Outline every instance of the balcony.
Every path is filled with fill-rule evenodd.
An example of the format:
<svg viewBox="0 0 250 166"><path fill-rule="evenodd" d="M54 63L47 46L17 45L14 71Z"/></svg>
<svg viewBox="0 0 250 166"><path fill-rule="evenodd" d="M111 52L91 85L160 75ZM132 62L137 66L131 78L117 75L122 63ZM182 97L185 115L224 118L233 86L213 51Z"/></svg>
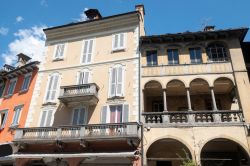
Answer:
<svg viewBox="0 0 250 166"><path fill-rule="evenodd" d="M244 121L243 117L243 113L240 111L227 110L213 111L207 111L203 110L205 111L178 111L158 112L145 112L141 114L144 116L145 124L162 124L165 126L169 126L188 125L188 126L192 125L199 126L217 124L242 124Z"/></svg>
<svg viewBox="0 0 250 166"><path fill-rule="evenodd" d="M227 73L232 72L232 68L230 62L215 62L217 63L213 63L193 64L184 64L172 65L168 65L148 66L143 66L142 71L142 76L147 77L153 76L172 75L181 75L194 74L213 73Z"/></svg>
<svg viewBox="0 0 250 166"><path fill-rule="evenodd" d="M95 105L99 101L98 96L98 92L99 88L95 83L91 83L89 84L74 85L68 86L61 86L61 88L60 95L58 99L62 102L67 105L72 105L80 103L86 103L90 105Z"/></svg>
<svg viewBox="0 0 250 166"><path fill-rule="evenodd" d="M127 123L121 123L99 124L93 124L77 126L50 127L46 127L24 128L17 128L16 133L14 138L14 142L22 142L29 143L43 141L43 142L64 141L76 141L83 140L88 142L91 141L109 140L113 141L116 140L120 140L133 139L140 140L140 125L135 122L129 122Z"/></svg>

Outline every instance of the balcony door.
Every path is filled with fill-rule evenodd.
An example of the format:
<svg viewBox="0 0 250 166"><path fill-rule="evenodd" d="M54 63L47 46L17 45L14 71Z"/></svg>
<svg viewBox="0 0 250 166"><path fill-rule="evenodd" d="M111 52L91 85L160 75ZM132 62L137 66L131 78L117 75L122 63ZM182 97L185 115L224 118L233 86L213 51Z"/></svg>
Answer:
<svg viewBox="0 0 250 166"><path fill-rule="evenodd" d="M122 105L113 105L115 106L110 106L110 123L121 123L122 121Z"/></svg>
<svg viewBox="0 0 250 166"><path fill-rule="evenodd" d="M87 109L86 107L82 107L80 108L76 108L73 110L72 125L81 125L86 124L87 120Z"/></svg>

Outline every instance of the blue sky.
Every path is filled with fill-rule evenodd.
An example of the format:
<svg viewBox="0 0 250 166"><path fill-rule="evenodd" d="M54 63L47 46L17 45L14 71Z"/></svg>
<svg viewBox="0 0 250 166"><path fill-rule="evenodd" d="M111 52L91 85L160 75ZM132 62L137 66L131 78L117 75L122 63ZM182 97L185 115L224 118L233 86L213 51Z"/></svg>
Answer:
<svg viewBox="0 0 250 166"><path fill-rule="evenodd" d="M23 52L38 60L41 55L41 50L44 43L44 36L41 30L44 27L49 27L66 24L71 22L75 22L79 20L85 8L97 8L103 16L109 16L115 14L123 13L133 11L136 4L144 4L146 12L145 19L146 35L183 32L186 31L200 31L205 24L210 25L215 25L216 29L220 29L244 27L250 27L250 12L249 8L250 4L250 0L1 0L0 5L0 65L6 62L15 64L15 55L19 52ZM247 34L246 40L250 41L250 33Z"/></svg>

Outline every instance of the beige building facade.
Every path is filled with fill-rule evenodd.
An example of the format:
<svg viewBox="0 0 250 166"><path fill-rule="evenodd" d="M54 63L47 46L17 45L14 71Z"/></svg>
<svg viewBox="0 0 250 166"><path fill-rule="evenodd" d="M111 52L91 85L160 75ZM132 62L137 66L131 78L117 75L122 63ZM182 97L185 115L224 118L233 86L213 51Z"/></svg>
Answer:
<svg viewBox="0 0 250 166"><path fill-rule="evenodd" d="M144 146L144 165L155 166L180 166L184 159L190 159L198 165L222 165L224 166L249 165L249 139L248 135L249 113L250 108L248 100L250 92L249 82L240 44L241 44L248 29L244 29L214 30L214 27L206 27L203 32L190 32L175 34L141 37L141 94L142 120L144 123L144 138L143 142Z"/></svg>
<svg viewBox="0 0 250 166"><path fill-rule="evenodd" d="M38 74L38 79L27 119L26 128L17 130L14 142L17 142L17 150L14 156L17 165L31 165L39 164L54 165L58 164L65 165L98 165L102 164L109 165L140 165L141 161L140 150L141 130L139 110L139 39L140 35L144 34L144 7L138 4L135 11L103 18L97 9L90 9L85 13L88 17L87 21L59 26L50 28L44 30L47 38L46 45L45 59Z"/></svg>

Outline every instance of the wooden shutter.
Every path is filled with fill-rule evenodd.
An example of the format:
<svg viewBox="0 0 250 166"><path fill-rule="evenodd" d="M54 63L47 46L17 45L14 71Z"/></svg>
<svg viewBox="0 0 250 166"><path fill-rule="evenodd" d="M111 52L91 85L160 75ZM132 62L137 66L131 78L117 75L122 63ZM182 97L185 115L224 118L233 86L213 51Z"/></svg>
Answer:
<svg viewBox="0 0 250 166"><path fill-rule="evenodd" d="M89 74L91 74L87 71L85 72L84 73L84 84L87 84L89 81Z"/></svg>
<svg viewBox="0 0 250 166"><path fill-rule="evenodd" d="M117 69L116 68L112 68L110 76L111 78L110 92L110 96L112 97L116 95L116 78L117 74L115 73L117 73Z"/></svg>
<svg viewBox="0 0 250 166"><path fill-rule="evenodd" d="M113 42L112 40L113 46L113 50L117 49L118 48L118 44L119 38L118 34L114 34L116 35L113 35Z"/></svg>
<svg viewBox="0 0 250 166"><path fill-rule="evenodd" d="M65 44L58 44L56 50L55 58L59 58L63 57Z"/></svg>
<svg viewBox="0 0 250 166"><path fill-rule="evenodd" d="M83 84L84 72L79 72L78 83L79 84Z"/></svg>
<svg viewBox="0 0 250 166"><path fill-rule="evenodd" d="M85 122L86 116L85 118L86 114L85 116L86 112L85 108L82 108L78 110L80 111L78 124L85 124Z"/></svg>
<svg viewBox="0 0 250 166"><path fill-rule="evenodd" d="M54 80L53 85L51 91L51 96L50 100L53 101L55 100L56 93L58 85L59 75L55 74L57 75L52 76L54 77Z"/></svg>
<svg viewBox="0 0 250 166"><path fill-rule="evenodd" d="M128 104L124 104L123 107L123 122L128 122L129 120L129 105Z"/></svg>
<svg viewBox="0 0 250 166"><path fill-rule="evenodd" d="M107 106L103 106L101 112L101 123L103 123L103 124L107 122Z"/></svg>
<svg viewBox="0 0 250 166"><path fill-rule="evenodd" d="M47 126L51 126L51 122L53 114L53 110L48 110L47 113L46 121L45 125Z"/></svg>
<svg viewBox="0 0 250 166"><path fill-rule="evenodd" d="M40 123L40 127L45 127L45 122L47 114L47 111L42 111L42 115Z"/></svg>
<svg viewBox="0 0 250 166"><path fill-rule="evenodd" d="M81 56L83 56L82 59L82 63L86 63L88 50L88 45L89 41L87 40L84 41L83 55Z"/></svg>
<svg viewBox="0 0 250 166"><path fill-rule="evenodd" d="M117 75L116 90L116 95L118 96L122 96L122 92L123 80L123 68L122 67L118 67L117 70Z"/></svg>
<svg viewBox="0 0 250 166"><path fill-rule="evenodd" d="M52 86L52 85L54 78L53 76L50 76L48 87L46 97L46 101L49 101L50 99L51 92Z"/></svg>
<svg viewBox="0 0 250 166"><path fill-rule="evenodd" d="M124 48L124 41L125 37L124 39L124 33L121 33L120 36L119 45L120 43L119 47L121 48Z"/></svg>
<svg viewBox="0 0 250 166"><path fill-rule="evenodd" d="M80 111L79 109L74 109L73 116L73 122L72 123L73 125L77 125L78 123L79 110Z"/></svg>
<svg viewBox="0 0 250 166"><path fill-rule="evenodd" d="M87 61L88 63L91 62L91 58L93 50L93 40L89 40L88 45L88 52Z"/></svg>

